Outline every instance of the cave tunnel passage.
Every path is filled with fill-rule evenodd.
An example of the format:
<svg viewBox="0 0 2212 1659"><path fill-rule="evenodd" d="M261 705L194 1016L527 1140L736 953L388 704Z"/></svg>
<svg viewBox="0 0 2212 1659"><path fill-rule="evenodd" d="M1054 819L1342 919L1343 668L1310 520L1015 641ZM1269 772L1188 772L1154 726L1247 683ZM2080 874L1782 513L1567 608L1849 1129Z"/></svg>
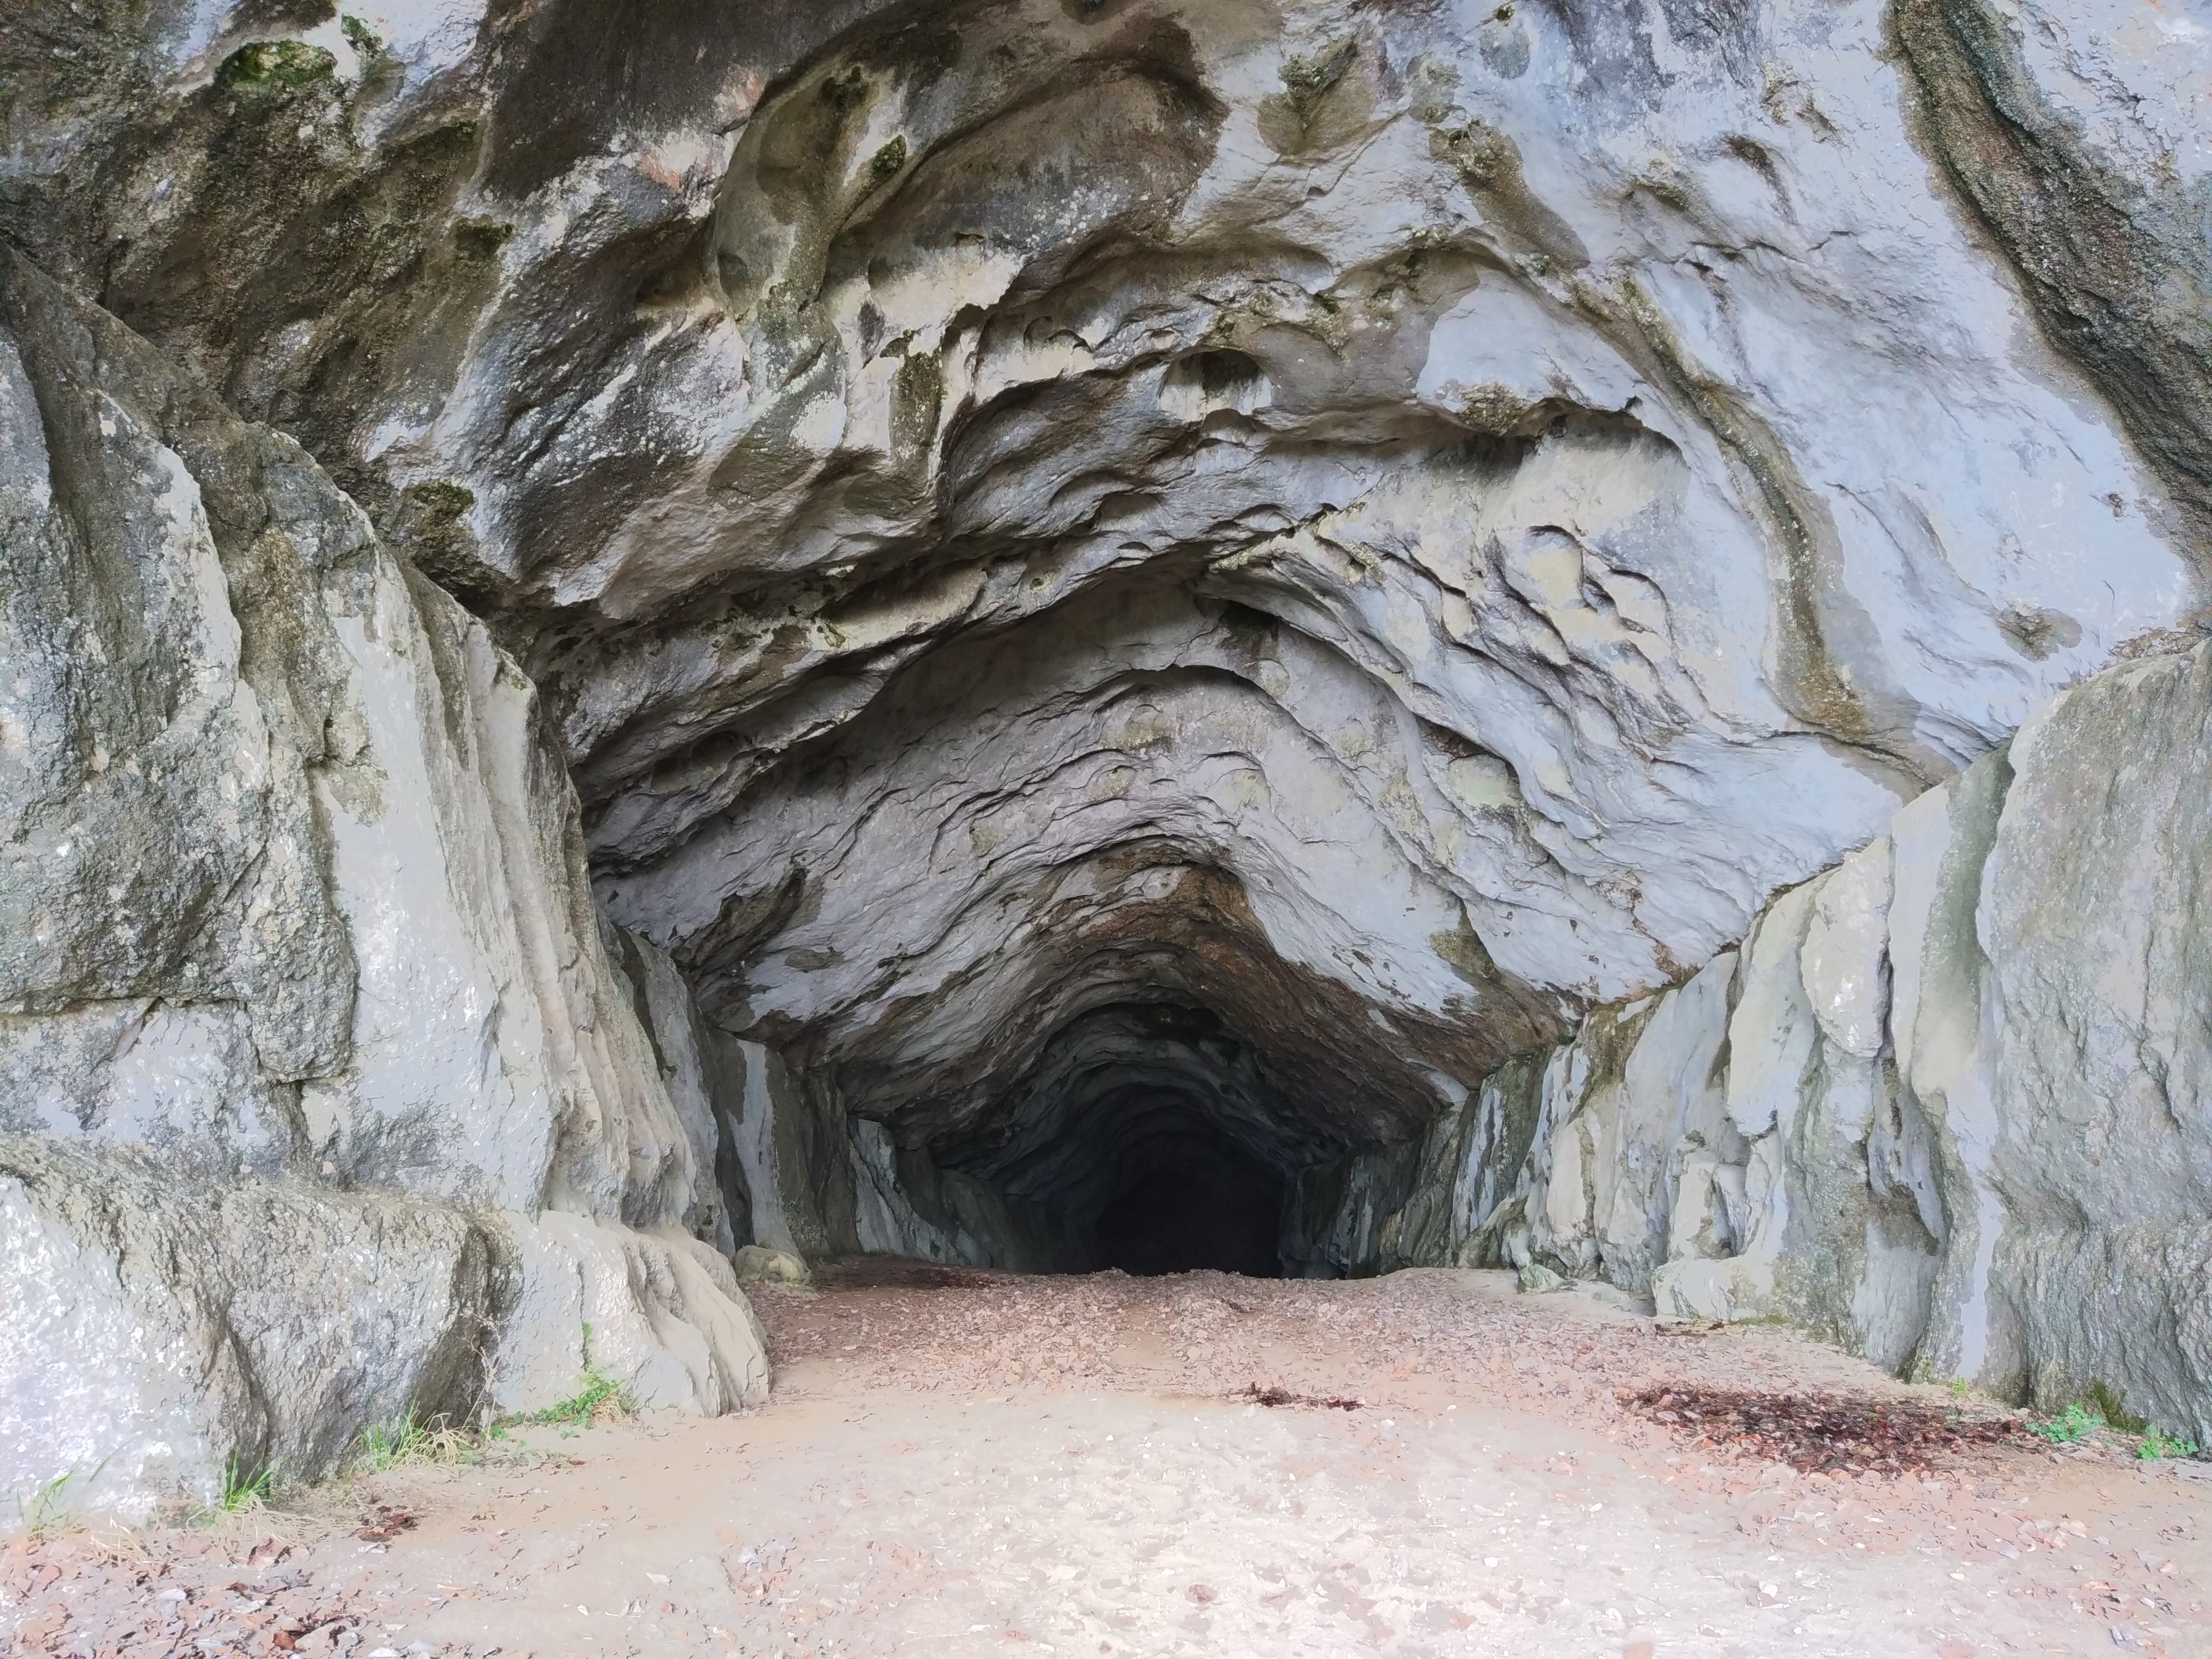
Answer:
<svg viewBox="0 0 2212 1659"><path fill-rule="evenodd" d="M1140 1144L1121 1158L1114 1186L1095 1224L1099 1266L1139 1275L1155 1275L1209 1268L1254 1277L1279 1276L1281 1236L1290 1185L1286 1174L1216 1131L1193 1110L1166 1116Z"/></svg>
<svg viewBox="0 0 2212 1659"><path fill-rule="evenodd" d="M1282 1277L1297 1172L1346 1151L1280 1096L1258 1053L1207 1008L1183 1004L1127 1002L1089 1011L1060 1027L1015 1087L997 1097L970 1139L930 1148L933 1164L975 1178L996 1194L1011 1248L993 1253L1048 1271L1092 1272L1112 1268L1147 1276L1209 1268L1255 1277Z"/></svg>

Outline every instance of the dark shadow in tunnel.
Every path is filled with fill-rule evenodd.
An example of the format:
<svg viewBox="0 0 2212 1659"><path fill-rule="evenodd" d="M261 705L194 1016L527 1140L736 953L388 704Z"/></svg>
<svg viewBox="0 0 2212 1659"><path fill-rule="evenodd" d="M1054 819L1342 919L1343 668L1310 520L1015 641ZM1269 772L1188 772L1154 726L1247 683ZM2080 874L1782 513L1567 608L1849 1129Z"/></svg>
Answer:
<svg viewBox="0 0 2212 1659"><path fill-rule="evenodd" d="M1296 1172L1343 1156L1343 1141L1310 1122L1280 1094L1255 1048L1200 1003L1122 1000L1091 1007L1060 1024L1012 1088L1000 1095L967 1136L930 1144L920 1163L971 1180L944 1186L945 1193L971 1200L959 1224L1001 1263L1021 1262L1030 1271L1087 1273L1115 1268L1141 1276L1209 1269L1255 1277L1283 1277ZM901 1176L921 1205L934 1204L939 1182ZM1007 1249L995 1248L994 1229L1006 1232Z"/></svg>
<svg viewBox="0 0 2212 1659"><path fill-rule="evenodd" d="M1254 1277L1280 1277L1279 1243L1288 1185L1284 1175L1222 1139L1194 1127L1154 1145L1143 1162L1126 1166L1095 1226L1103 1266L1146 1276L1211 1268Z"/></svg>

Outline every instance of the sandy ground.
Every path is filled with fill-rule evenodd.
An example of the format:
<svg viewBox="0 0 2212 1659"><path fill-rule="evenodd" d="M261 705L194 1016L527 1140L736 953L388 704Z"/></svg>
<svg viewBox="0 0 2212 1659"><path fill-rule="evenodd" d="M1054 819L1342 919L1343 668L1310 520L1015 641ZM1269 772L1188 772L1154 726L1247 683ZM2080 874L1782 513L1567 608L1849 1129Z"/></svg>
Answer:
<svg viewBox="0 0 2212 1659"><path fill-rule="evenodd" d="M1932 1656L2212 1653L2211 1463L2130 1465L2111 1454L1970 1448L1910 1476L1809 1474L1708 1443L1622 1403L1651 1384L1832 1394L1959 1407L1945 1390L1906 1389L1858 1362L1776 1327L1671 1334L1610 1292L1516 1297L1504 1274L1416 1271L1358 1283L1279 1283L1201 1274L1152 1280L846 1271L817 1291L757 1293L779 1369L772 1406L711 1422L653 1418L562 1435L541 1429L506 1463L405 1468L322 1489L212 1529L79 1534L0 1550L0 1635L31 1653L520 1656ZM1356 1406L1254 1403L1250 1385Z"/></svg>

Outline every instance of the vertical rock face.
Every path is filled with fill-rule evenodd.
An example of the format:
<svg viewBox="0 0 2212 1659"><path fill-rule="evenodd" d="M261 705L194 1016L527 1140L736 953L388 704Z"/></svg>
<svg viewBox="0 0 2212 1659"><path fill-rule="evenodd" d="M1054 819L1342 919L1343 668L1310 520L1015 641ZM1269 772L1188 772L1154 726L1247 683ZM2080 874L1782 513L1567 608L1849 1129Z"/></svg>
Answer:
<svg viewBox="0 0 2212 1659"><path fill-rule="evenodd" d="M2057 1405L2101 1382L2153 1422L2203 1437L2212 1425L2212 964L2206 961L2212 854L2199 830L2212 784L2212 646L2093 678L2035 712L2008 746L1900 811L1889 834L1768 908L1745 945L1659 998L1594 1014L1543 1066L1534 1145L1525 1155L1435 1135L1393 1188L1373 1156L1336 1176L1354 1192L1323 1224L1362 1239L1339 1265L1365 1271L1406 1262L1529 1261L1652 1295L1662 1316L1728 1319L1787 1314L1892 1368ZM1471 1184L1511 1182L1511 1192L1486 1211L1458 1203ZM1380 1191L1398 1208L1362 1234ZM1485 1086L1526 1091L1526 1065Z"/></svg>
<svg viewBox="0 0 2212 1659"><path fill-rule="evenodd" d="M70 1430L27 1358L0 1378L8 1480L163 1443L105 1479L133 1502L242 1453L310 1468L380 1414L544 1404L594 1355L651 1400L716 1410L764 1386L728 1255L741 1245L1075 1269L1185 1255L1326 1273L1412 1260L1527 1260L1711 1313L1786 1309L1881 1357L2043 1393L2086 1373L2201 1423L2188 1223L2204 1195L2188 819L2205 769L2185 724L2207 556L2201 82L2212 35L2136 9L1946 0L1375 6L1326 0L963 0L957 4L238 4L31 5L0 37L0 1111L9 1249L104 1307L106 1330L180 1332L268 1396L246 1420L105 1337L55 1363L106 1389ZM240 1259L291 1231L329 1240L331 1284L441 1285L335 1394L275 1384L289 1280ZM303 1352L336 1353L381 1292L346 1291ZM68 1297L21 1304L22 1329L64 1320Z"/></svg>
<svg viewBox="0 0 2212 1659"><path fill-rule="evenodd" d="M2048 1397L2086 1374L2136 1391L2145 1409L2194 1424L2201 1442L2212 1438L2212 849L2201 832L2212 790L2212 651L2202 648L2094 679L2033 716L2011 744L2013 778L1985 863L1975 921L1984 951L1983 1002L1996 1131L1987 1181L2002 1196L2008 1222L1992 1254L1993 1296L2004 1299L1984 1353L1961 1352L1999 1378Z"/></svg>
<svg viewBox="0 0 2212 1659"><path fill-rule="evenodd" d="M725 1231L711 1130L686 1133L599 940L566 779L538 727L531 687L471 617L390 557L363 515L289 439L240 422L143 341L9 254L0 272L0 562L6 596L0 738L7 865L0 889L0 1236L9 1268L0 1292L0 1482L19 1488L76 1470L80 1497L137 1509L180 1487L207 1496L226 1462L312 1474L343 1452L364 1425L477 1408L493 1347L501 1403L541 1404L573 1389L591 1303L556 1310L548 1278L615 1274L597 1297L636 1328L602 1314L602 1361L639 1372L645 1394L714 1408L762 1389L765 1367L726 1263L681 1231ZM668 1377L653 1316L698 1331L689 1382ZM623 1275L642 1253L664 1265L636 1297ZM519 1341L562 1356L518 1371L505 1351ZM544 1244L544 1211L570 1212Z"/></svg>
<svg viewBox="0 0 2212 1659"><path fill-rule="evenodd" d="M1933 155L1978 222L2003 246L2050 337L2091 373L2199 533L2212 499L2201 436L2212 419L2208 348L2212 346L2212 204L2208 204L2196 88L2203 66L2202 21L2105 1L2002 10L1977 0L1901 0L1892 21Z"/></svg>

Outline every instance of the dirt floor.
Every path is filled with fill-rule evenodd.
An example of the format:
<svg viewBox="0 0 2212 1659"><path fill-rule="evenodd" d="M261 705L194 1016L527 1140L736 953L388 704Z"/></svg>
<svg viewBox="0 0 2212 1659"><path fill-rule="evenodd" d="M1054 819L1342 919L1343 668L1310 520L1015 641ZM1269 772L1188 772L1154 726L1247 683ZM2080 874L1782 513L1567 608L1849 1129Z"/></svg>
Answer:
<svg viewBox="0 0 2212 1659"><path fill-rule="evenodd" d="M2053 1451L1989 1407L1937 1389L1913 1389L1778 1327L1670 1333L1613 1292L1517 1296L1507 1274L1418 1271L1360 1283L1272 1282L1212 1275L1034 1279L936 1270L846 1268L812 1290L757 1292L778 1368L775 1403L746 1416L531 1431L480 1463L414 1466L333 1485L198 1529L75 1533L0 1547L0 1635L21 1652L97 1656L299 1652L549 1659L596 1656L1737 1656L2212 1655L2212 1462L2136 1464L2112 1445Z"/></svg>

